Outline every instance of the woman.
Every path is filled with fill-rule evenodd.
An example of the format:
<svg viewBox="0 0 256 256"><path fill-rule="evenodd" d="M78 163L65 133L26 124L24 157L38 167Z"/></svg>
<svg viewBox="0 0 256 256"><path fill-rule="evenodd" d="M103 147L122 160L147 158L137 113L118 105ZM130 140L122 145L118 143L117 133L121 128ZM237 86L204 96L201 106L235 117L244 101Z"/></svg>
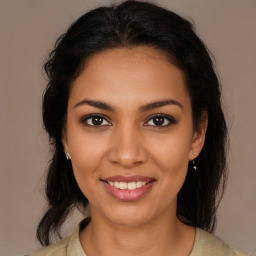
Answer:
<svg viewBox="0 0 256 256"><path fill-rule="evenodd" d="M115 6L98 8L87 13L80 18L60 37L45 66L49 81L44 97L43 106L43 121L53 147L53 156L48 173L46 190L49 206L38 227L37 233L39 241L46 247L31 255L107 255L193 255L249 255L225 244L212 234L215 226L216 210L225 185L226 171L226 145L227 129L221 105L220 86L209 54L205 46L195 33L190 23L174 13L146 2L127 1ZM71 236L49 246L51 235L59 232L61 226L73 208L85 209L89 204L91 216L82 221Z"/></svg>

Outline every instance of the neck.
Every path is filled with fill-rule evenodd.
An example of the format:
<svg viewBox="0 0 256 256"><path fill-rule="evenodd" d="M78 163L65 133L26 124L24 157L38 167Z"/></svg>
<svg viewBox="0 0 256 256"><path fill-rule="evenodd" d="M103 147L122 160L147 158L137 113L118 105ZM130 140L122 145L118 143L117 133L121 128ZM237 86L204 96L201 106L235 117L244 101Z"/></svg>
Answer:
<svg viewBox="0 0 256 256"><path fill-rule="evenodd" d="M160 216L156 219L149 222L151 223L144 224L137 226L132 226L116 225L106 220L92 215L91 221L85 229L81 231L80 238L82 246L88 256L93 255L100 255L104 256L113 255L121 255L125 256L138 255L145 255L149 256L154 255L179 255L183 256L190 255L193 246L195 234L195 229L184 224L179 221L175 215L170 218L170 214L167 216Z"/></svg>

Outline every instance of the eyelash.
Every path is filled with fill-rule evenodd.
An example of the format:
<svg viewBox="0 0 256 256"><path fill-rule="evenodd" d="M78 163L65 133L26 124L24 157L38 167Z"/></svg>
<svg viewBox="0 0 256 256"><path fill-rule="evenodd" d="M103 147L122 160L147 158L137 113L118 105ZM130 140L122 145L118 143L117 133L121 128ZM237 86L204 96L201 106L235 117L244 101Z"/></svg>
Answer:
<svg viewBox="0 0 256 256"><path fill-rule="evenodd" d="M164 114L157 114L150 116L147 122L147 123L155 118L163 118L168 121L168 124L162 125L145 125L147 126L151 126L159 128L164 128L177 123L177 120L176 120L172 117L168 115ZM80 122L84 125L91 128L99 128L105 126L112 126L110 125L99 125L87 124L88 120L95 118L101 118L108 122L109 122L104 115L100 114L91 114L81 118ZM164 122L165 124L165 121Z"/></svg>
<svg viewBox="0 0 256 256"><path fill-rule="evenodd" d="M159 128L164 128L177 123L177 120L176 120L172 117L168 115L164 114L155 114L151 116L150 116L147 122L148 123L149 121L154 119L155 118L163 118L165 120L164 122L165 124L166 120L168 121L168 124L162 125L151 125ZM148 126L152 126L150 125L145 125Z"/></svg>
<svg viewBox="0 0 256 256"><path fill-rule="evenodd" d="M81 119L81 123L85 125L86 126L98 128L103 126L107 126L105 125L91 125L86 123L89 119L96 118L101 118L105 120L107 120L104 115L98 114L92 114L88 115L84 117ZM106 125L109 126L111 125Z"/></svg>

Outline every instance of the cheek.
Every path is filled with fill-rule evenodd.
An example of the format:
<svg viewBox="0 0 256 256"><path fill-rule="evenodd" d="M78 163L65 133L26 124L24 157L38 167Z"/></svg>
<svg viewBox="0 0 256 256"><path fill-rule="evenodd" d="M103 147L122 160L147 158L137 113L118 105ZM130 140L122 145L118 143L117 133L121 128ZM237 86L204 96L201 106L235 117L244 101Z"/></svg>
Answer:
<svg viewBox="0 0 256 256"><path fill-rule="evenodd" d="M187 173L191 140L190 136L180 130L175 134L173 133L170 137L158 143L153 152L151 151L152 158L154 162L158 167L161 171L159 174L161 180L166 191L172 189L177 194L184 182Z"/></svg>
<svg viewBox="0 0 256 256"><path fill-rule="evenodd" d="M159 182L161 184L162 190L160 194L161 199L163 193L165 198L161 204L165 204L169 205L169 203L176 199L178 194L182 187L184 183L187 173L188 166L188 162L185 160L184 162L184 157L181 157L181 155L176 154L176 150L174 154L172 150L168 156L164 157L164 154L161 155L158 160L159 160L159 166L158 166L161 170L159 181ZM167 154L168 150L164 152Z"/></svg>
<svg viewBox="0 0 256 256"><path fill-rule="evenodd" d="M86 136L78 130L73 129L68 138L69 140L69 149L71 156L72 165L75 177L78 184L83 193L87 198L91 193L91 189L92 185L98 182L100 183L99 178L99 173L98 171L104 157L105 148L104 147L105 143L101 143L101 141L95 140L94 136L90 135Z"/></svg>
<svg viewBox="0 0 256 256"><path fill-rule="evenodd" d="M163 182L167 188L167 189L171 187L176 190L178 192L184 182L187 173L188 163L185 156L177 154L177 151L169 151L168 155L168 151L164 151L163 154L159 155L158 161L160 169L162 170L162 174Z"/></svg>
<svg viewBox="0 0 256 256"><path fill-rule="evenodd" d="M158 143L154 148L154 152L151 154L156 156L156 160L159 164L163 166L163 169L169 169L174 171L177 170L177 171L181 168L185 166L187 166L189 160L190 144L190 137L186 136L186 134L178 135L177 133L177 136L171 136L167 138L160 143Z"/></svg>
<svg viewBox="0 0 256 256"><path fill-rule="evenodd" d="M97 163L99 163L99 158L101 158L103 151L104 142L99 138L100 136L96 133L91 133L87 131L79 124L70 121L68 128L68 145L74 167L74 169L78 171L93 170L97 167Z"/></svg>
<svg viewBox="0 0 256 256"><path fill-rule="evenodd" d="M100 160L96 152L91 152L94 150L90 147L86 146L84 146L82 150L81 150L76 154L72 158L72 166L75 178L78 185L82 192L89 201L97 194L97 189L95 192L95 186L100 185L99 176L97 171L98 169Z"/></svg>
<svg viewBox="0 0 256 256"><path fill-rule="evenodd" d="M98 170L103 157L103 152L101 148L96 146L90 146L90 144L86 144L88 145L83 145L79 151L79 147L77 147L72 151L73 155L72 160L72 164L74 172L77 177L77 178L88 177L89 179L96 178L97 174L97 170Z"/></svg>

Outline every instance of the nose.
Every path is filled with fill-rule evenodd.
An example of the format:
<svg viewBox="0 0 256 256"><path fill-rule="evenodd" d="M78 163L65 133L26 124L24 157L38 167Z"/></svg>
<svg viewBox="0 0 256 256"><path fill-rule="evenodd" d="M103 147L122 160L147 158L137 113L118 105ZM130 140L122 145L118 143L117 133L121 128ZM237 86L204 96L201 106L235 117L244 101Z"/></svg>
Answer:
<svg viewBox="0 0 256 256"><path fill-rule="evenodd" d="M113 135L111 141L112 141L110 150L109 151L109 159L113 164L117 164L123 167L124 168L129 169L140 164L141 164L146 161L147 157L147 153L144 144L143 138L139 132L131 128L125 128L117 130L113 133Z"/></svg>

